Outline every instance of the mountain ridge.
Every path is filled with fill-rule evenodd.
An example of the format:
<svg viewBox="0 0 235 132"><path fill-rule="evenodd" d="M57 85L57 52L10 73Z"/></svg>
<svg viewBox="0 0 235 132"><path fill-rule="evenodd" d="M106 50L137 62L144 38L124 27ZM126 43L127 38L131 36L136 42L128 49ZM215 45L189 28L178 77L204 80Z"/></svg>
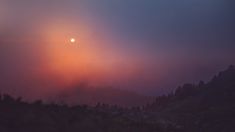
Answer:
<svg viewBox="0 0 235 132"><path fill-rule="evenodd" d="M149 104L143 107L124 108L114 105L100 104L100 103L95 106L80 105L72 106L53 104L46 104L39 100L32 103L23 102L20 98L15 99L10 96L5 94L0 96L0 132L13 132L17 131L22 132L32 131L39 132L43 131L54 132L62 132L66 131L71 132L79 131L88 132L189 132L230 132L235 131L235 119L232 117L235 117L235 70L234 66L230 66L228 69L221 72L212 78L209 82L205 83L201 81L197 84L185 84L176 89L174 93L157 97L155 102Z"/></svg>

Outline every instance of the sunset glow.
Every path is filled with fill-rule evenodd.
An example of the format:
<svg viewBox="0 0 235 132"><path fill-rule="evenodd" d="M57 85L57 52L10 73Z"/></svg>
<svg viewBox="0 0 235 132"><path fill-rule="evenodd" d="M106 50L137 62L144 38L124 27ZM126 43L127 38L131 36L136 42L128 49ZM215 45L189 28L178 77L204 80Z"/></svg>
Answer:
<svg viewBox="0 0 235 132"><path fill-rule="evenodd" d="M30 131L51 132L150 132L216 132L235 131L234 121L231 120L234 114L235 94L235 6L235 0L0 0L0 132L26 132Z"/></svg>
<svg viewBox="0 0 235 132"><path fill-rule="evenodd" d="M71 38L70 41L71 43L75 43L77 41L73 38Z"/></svg>
<svg viewBox="0 0 235 132"><path fill-rule="evenodd" d="M210 7L206 4L199 9L191 7L193 5L188 2L184 4L175 4L169 5L169 2L151 1L128 2L120 1L106 1L98 2L94 0L88 1L81 1L69 0L69 2L61 2L34 1L23 2L15 0L11 1L4 0L0 2L0 37L1 47L0 58L2 62L2 80L6 79L12 81L3 81L4 91L22 94L16 90L10 91L12 87L19 87L35 94L29 94L29 96L36 94L42 96L49 91L58 93L59 89L74 89L79 82L85 82L93 86L107 86L114 87L119 89L133 91L141 94L150 95L154 93L164 94L170 91L181 82L199 80L202 76L206 79L216 72L228 65L234 62L233 38L230 31L226 31L221 29L230 29L229 20L217 21L217 18L225 17L229 17L230 14L226 14L227 8L222 9L221 13L217 7L222 5L215 2L214 8ZM210 11L201 14L201 11ZM171 74L178 77L173 78ZM70 85L68 88L63 85ZM188 6L181 8L178 6ZM202 0L199 3L203 4Z"/></svg>

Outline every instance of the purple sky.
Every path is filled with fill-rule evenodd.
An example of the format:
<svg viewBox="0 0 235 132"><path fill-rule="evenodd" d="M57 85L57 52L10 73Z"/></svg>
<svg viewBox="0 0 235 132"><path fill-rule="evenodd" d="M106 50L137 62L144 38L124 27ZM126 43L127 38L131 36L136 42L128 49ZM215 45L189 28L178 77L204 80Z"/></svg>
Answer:
<svg viewBox="0 0 235 132"><path fill-rule="evenodd" d="M72 87L78 83L83 81L95 86L110 86L147 95L158 95L169 92L183 83L210 79L214 74L235 62L235 24L235 14L234 2L227 0L179 0L175 1L167 0L61 0L40 0L36 1L28 0L0 0L0 90L3 92L8 92L24 96L32 95L36 97L41 97L50 94L55 91ZM73 36L76 40L76 45L72 45L68 40Z"/></svg>

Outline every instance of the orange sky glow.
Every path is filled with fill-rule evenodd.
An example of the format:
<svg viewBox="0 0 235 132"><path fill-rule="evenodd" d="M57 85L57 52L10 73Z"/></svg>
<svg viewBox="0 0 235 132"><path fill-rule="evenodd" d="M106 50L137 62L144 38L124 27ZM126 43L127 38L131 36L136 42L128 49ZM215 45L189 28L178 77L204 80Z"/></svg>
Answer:
<svg viewBox="0 0 235 132"><path fill-rule="evenodd" d="M100 37L96 34L92 33L91 28L92 30L93 25L89 25L89 23L79 23L73 24L64 21L60 23L55 23L54 24L52 20L51 23L47 23L43 25L40 32L44 42L43 51L45 52L46 62L41 70L42 74L47 77L50 76L56 76L60 78L60 82L64 85L71 85L80 81L87 81L91 84L97 85L98 84L103 84L119 80L127 79L138 71L138 61L130 58L128 55L120 53L122 51L114 51L114 47L106 46L110 43L116 43L110 38L104 37ZM71 37L75 37L76 41L72 45L70 41Z"/></svg>

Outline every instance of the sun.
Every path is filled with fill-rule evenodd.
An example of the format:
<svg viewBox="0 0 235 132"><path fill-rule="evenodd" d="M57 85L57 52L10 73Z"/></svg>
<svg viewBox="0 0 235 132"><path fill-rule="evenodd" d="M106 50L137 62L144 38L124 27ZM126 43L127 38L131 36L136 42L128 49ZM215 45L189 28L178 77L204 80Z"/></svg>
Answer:
<svg viewBox="0 0 235 132"><path fill-rule="evenodd" d="M77 42L76 41L75 38L70 38L70 42L73 43Z"/></svg>

